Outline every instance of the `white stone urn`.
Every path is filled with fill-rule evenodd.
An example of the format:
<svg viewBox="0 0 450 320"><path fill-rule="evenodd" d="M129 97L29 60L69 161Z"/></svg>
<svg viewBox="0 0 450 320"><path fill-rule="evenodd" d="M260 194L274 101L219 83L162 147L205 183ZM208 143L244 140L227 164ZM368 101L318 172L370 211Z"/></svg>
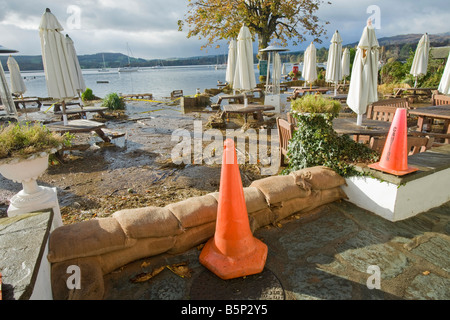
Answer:
<svg viewBox="0 0 450 320"><path fill-rule="evenodd" d="M19 212L24 213L39 210L45 208L45 204L50 202L54 198L54 193L52 189L47 187L38 186L36 179L43 174L48 167L48 162L49 154L57 151L57 148L46 152L35 154L27 158L10 158L0 159L0 174L6 178L15 182L22 183L23 189L11 198L10 203L10 209L13 208L15 210L8 210L8 216L13 216L18 215L13 212Z"/></svg>

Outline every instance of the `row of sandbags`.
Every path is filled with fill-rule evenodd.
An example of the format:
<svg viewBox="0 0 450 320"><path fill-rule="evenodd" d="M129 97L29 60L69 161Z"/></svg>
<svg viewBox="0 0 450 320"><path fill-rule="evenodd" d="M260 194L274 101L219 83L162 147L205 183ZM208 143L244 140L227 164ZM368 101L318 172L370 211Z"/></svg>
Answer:
<svg viewBox="0 0 450 320"><path fill-rule="evenodd" d="M214 235L219 197L219 191L202 196L192 198L162 207L147 207L135 209L127 209L115 212L111 217L95 219L63 226L54 230L50 237L48 259L52 265L52 287L54 299L102 299L104 291L103 276L133 261L163 253L178 254L205 242ZM295 171L288 175L272 176L254 181L250 186L243 189L250 225L252 231L264 226L275 223L295 213L306 212L325 204L347 197L340 187L346 180L327 167L320 166ZM83 274L81 278L81 289L69 290L66 283L68 277L67 268L72 265L78 266Z"/></svg>

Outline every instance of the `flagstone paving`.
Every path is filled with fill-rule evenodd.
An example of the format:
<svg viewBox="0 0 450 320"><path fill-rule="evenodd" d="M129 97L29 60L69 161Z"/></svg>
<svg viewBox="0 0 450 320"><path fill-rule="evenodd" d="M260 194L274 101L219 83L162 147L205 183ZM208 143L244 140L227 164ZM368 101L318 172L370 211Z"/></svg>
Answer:
<svg viewBox="0 0 450 320"><path fill-rule="evenodd" d="M287 300L357 300L427 299L446 300L450 298L450 202L404 221L391 222L343 200L330 204L305 217L292 217L282 222L281 226L274 226L257 230L254 235L268 245L269 251L264 271L260 274L232 280L221 280L198 262L200 250L195 248L177 256L163 255L144 260L148 263L143 267L141 260L105 277L106 299L194 300L199 299L232 300L236 299ZM129 281L135 275L159 266L181 262L187 262L192 275L183 278L167 269L145 283L133 283ZM379 268L379 279L374 274L373 268ZM379 280L380 289L375 286Z"/></svg>

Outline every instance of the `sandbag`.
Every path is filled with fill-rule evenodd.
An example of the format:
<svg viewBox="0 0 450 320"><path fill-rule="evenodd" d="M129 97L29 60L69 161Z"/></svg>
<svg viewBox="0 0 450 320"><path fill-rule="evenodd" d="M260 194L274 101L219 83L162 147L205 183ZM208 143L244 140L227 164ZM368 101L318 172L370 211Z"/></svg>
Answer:
<svg viewBox="0 0 450 320"><path fill-rule="evenodd" d="M301 213L309 211L314 209L320 206L339 200L348 198L345 193L340 187L333 187L335 188L320 190L312 190L311 195L305 198L301 198L293 199L282 202L281 207L276 208L272 209L272 210L276 216L276 221L279 221L295 213Z"/></svg>
<svg viewBox="0 0 450 320"><path fill-rule="evenodd" d="M266 201L269 205L274 204L291 199L296 198L300 198L307 197L311 192L311 190L305 190L295 183L294 177L290 175L281 175L277 176L272 176L254 181L251 183L250 187L256 187L265 195Z"/></svg>
<svg viewBox="0 0 450 320"><path fill-rule="evenodd" d="M87 257L74 259L52 264L51 269L51 283L53 299L56 300L101 300L105 292L103 274L97 257ZM79 267L80 283L80 289L68 289L67 282L68 278L70 286L74 284L74 280L75 272L67 268L70 266L74 266Z"/></svg>
<svg viewBox="0 0 450 320"><path fill-rule="evenodd" d="M295 213L304 212L311 210L321 204L320 197L321 190L312 190L309 196L301 198L296 198L287 200L282 202L280 206L272 209L275 216L275 221L279 221Z"/></svg>
<svg viewBox="0 0 450 320"><path fill-rule="evenodd" d="M121 210L116 212L112 215L120 224L125 233L128 237L137 239L142 238L149 238L173 236L182 232L178 219L173 214L170 210L165 207L156 207L150 206L142 208Z"/></svg>
<svg viewBox="0 0 450 320"><path fill-rule="evenodd" d="M323 166L316 166L314 167L306 168L299 170L291 172L289 175L293 177L296 184L302 186L306 183L310 184L311 188L315 190L320 190L329 189L343 185L346 183L344 178L330 168Z"/></svg>
<svg viewBox="0 0 450 320"><path fill-rule="evenodd" d="M133 239L128 239L117 220L111 217L100 218L62 226L56 229L51 233L49 241L49 252L47 257L50 262L59 262L75 258L99 255L111 251L124 248L133 244Z"/></svg>
<svg viewBox="0 0 450 320"><path fill-rule="evenodd" d="M208 240L214 236L216 221L208 223L185 230L182 234L176 236L175 245L167 252L171 254L176 254L184 252Z"/></svg>
<svg viewBox="0 0 450 320"><path fill-rule="evenodd" d="M247 187L243 188L244 195L247 211L249 213L258 211L264 209L266 209L268 206L267 202L266 202L264 194L257 188L255 187ZM210 195L214 196L217 201L219 201L219 192L214 192L216 193L211 193Z"/></svg>
<svg viewBox="0 0 450 320"><path fill-rule="evenodd" d="M131 247L107 253L99 256L99 261L103 274L107 274L127 264L140 259L160 254L166 252L174 246L175 242L175 236L167 236L169 237L147 238L138 239L135 244Z"/></svg>
<svg viewBox="0 0 450 320"><path fill-rule="evenodd" d="M166 208L169 209L180 222L183 228L190 228L210 222L214 221L216 220L218 203L214 196L208 194L204 196L195 197L191 198L175 203L167 205Z"/></svg>
<svg viewBox="0 0 450 320"><path fill-rule="evenodd" d="M276 216L270 208L266 207L266 208L261 210L250 213L249 214L249 218L250 228L252 232L252 233L258 229L267 225L268 225L272 224L275 220Z"/></svg>

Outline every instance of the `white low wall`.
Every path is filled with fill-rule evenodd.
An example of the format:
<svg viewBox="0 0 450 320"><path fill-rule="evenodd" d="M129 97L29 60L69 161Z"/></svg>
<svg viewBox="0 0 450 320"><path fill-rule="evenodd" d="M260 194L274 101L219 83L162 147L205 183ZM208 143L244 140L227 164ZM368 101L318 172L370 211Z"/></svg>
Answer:
<svg viewBox="0 0 450 320"><path fill-rule="evenodd" d="M388 220L393 221L403 220L421 213L450 201L450 168L433 173L400 185L369 177L351 177L346 179L347 186L340 186L347 195L349 201L362 208L372 212Z"/></svg>

